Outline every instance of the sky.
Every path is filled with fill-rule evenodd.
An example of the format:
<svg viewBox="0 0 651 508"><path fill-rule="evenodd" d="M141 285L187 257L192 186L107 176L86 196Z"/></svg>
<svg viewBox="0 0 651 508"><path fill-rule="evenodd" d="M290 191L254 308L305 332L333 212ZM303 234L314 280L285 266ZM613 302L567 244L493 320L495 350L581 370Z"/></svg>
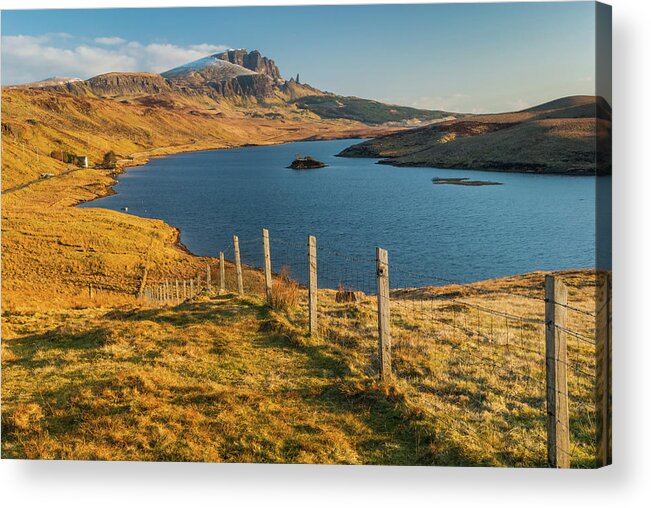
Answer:
<svg viewBox="0 0 651 508"><path fill-rule="evenodd" d="M593 2L550 2L546 3L518 3L260 7L39 10L2 11L1 66L3 85L35 81L56 75L84 78L110 71L137 71L160 72L228 48L256 49L276 62L286 79L300 73L300 80L323 90L421 108L474 113L512 111L567 95L595 93L595 8Z"/></svg>

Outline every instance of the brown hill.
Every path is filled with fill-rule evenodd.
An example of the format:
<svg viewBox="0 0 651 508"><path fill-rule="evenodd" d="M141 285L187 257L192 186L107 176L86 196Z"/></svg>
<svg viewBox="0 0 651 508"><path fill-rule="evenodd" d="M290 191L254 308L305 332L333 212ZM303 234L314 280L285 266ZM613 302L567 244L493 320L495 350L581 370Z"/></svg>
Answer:
<svg viewBox="0 0 651 508"><path fill-rule="evenodd" d="M588 174L611 174L611 108L604 99L591 96L574 96L560 99L518 112L470 116L376 138L348 148L338 155L346 157L362 157L381 158L379 162L399 166L417 166L545 173Z"/></svg>
<svg viewBox="0 0 651 508"><path fill-rule="evenodd" d="M159 74L135 72L113 72L99 75L83 81L79 80L71 81L61 84L56 84L40 87L46 91L63 92L78 96L90 96L106 98L112 98L135 95L170 93L174 91L170 83Z"/></svg>

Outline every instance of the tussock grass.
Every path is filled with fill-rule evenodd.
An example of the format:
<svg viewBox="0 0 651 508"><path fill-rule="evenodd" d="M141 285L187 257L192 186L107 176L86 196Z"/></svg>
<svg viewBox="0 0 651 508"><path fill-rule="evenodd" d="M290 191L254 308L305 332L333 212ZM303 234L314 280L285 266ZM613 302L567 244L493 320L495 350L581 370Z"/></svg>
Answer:
<svg viewBox="0 0 651 508"><path fill-rule="evenodd" d="M297 306L299 299L299 284L291 279L291 274L289 266L283 266L274 282L274 285L272 293L272 307L280 311L292 311Z"/></svg>

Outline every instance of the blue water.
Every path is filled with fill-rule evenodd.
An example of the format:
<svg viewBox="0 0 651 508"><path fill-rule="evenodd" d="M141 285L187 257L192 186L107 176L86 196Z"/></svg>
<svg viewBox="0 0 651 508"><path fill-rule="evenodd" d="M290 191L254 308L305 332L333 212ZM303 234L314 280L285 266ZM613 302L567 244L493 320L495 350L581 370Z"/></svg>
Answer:
<svg viewBox="0 0 651 508"><path fill-rule="evenodd" d="M442 283L441 279L466 282L533 271L595 267L595 181L600 180L610 183L611 179L419 168L400 168L376 164L374 159L337 158L333 156L358 140L337 140L187 153L153 159L145 166L133 168L120 176L113 195L81 206L118 210L128 206L128 213L149 218L159 218L180 229L182 242L195 254L217 256L222 249L232 258L232 234L240 237L245 262L259 264L260 228L269 228L275 269L284 263L292 266L294 274L304 281L306 236L310 234L317 236L320 261L324 263L320 285L335 286L343 276L367 284L372 283L376 245L389 250L391 287ZM505 185L474 187L431 184L434 176L499 181ZM326 169L298 171L285 168L297 153L312 156L329 164Z"/></svg>

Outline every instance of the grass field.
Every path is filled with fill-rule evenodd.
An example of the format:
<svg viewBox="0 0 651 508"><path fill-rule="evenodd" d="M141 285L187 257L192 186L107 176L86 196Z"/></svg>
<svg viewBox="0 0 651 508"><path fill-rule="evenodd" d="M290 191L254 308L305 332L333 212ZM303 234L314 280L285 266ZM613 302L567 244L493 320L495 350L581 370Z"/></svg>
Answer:
<svg viewBox="0 0 651 508"><path fill-rule="evenodd" d="M356 303L336 303L334 290L320 290L320 338L306 335L306 293L300 288L297 302L282 313L269 309L258 296L239 297L208 292L178 306L155 308L131 304L25 313L3 313L3 428L2 457L120 460L469 465L542 467L546 462L544 390L534 380L544 378L544 328L510 325L511 345L484 340L480 334L464 334L440 323L473 318L473 314L427 296L461 289L449 287L394 291L392 299L395 382L386 385L378 381L375 299L369 296ZM588 467L594 464L594 402L590 375L572 374L570 380L573 467ZM542 273L470 285L457 297L468 303L540 315L540 306L533 300L513 301L506 290L539 292ZM590 310L593 301L594 275L588 272L563 273L575 304ZM594 351L586 345L570 343L570 360L587 369L594 365ZM504 337L508 323L490 323L492 338ZM590 321L579 317L572 326L583 333L592 333ZM439 322L414 309L428 301ZM488 321L479 326L488 334Z"/></svg>

